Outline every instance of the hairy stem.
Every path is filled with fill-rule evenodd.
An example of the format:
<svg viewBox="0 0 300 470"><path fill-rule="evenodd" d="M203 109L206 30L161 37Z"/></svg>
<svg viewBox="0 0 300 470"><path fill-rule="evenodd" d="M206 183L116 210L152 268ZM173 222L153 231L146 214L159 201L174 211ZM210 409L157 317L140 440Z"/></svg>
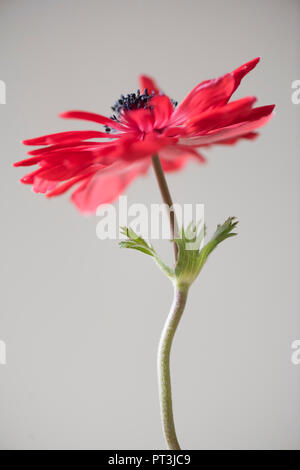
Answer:
<svg viewBox="0 0 300 470"><path fill-rule="evenodd" d="M177 284L174 288L174 297L172 305L161 335L158 351L158 369L159 391L161 416L164 434L169 449L174 450L180 450L180 448L176 434L173 415L171 387L170 370L170 353L173 339L178 325L186 304L188 289L187 287L178 287Z"/></svg>
<svg viewBox="0 0 300 470"><path fill-rule="evenodd" d="M164 172L162 168L160 160L158 155L153 155L152 160L153 166L161 194L164 203L168 205L169 209L170 222L171 232L172 239L174 239L176 234L176 220L174 210L172 210L173 203L167 183ZM178 255L178 247L176 243L173 243L174 249L175 261L177 261Z"/></svg>

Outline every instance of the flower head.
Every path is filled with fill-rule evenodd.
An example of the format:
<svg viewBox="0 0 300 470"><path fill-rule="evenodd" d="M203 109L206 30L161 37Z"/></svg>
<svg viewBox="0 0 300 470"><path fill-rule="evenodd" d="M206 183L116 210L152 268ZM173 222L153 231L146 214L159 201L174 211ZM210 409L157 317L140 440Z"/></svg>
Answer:
<svg viewBox="0 0 300 470"><path fill-rule="evenodd" d="M14 166L25 166L38 165L38 169L22 178L21 182L32 185L35 192L45 193L47 197L57 196L76 186L72 196L72 201L82 213L93 213L100 204L113 202L137 176L148 172L153 154L158 154L165 172L180 170L189 158L194 158L201 162L206 161L197 149L215 144L235 144L240 138L251 139L257 136L255 130L264 125L272 117L273 105L253 108L256 98L251 96L233 101L229 100L245 75L257 65L259 57L243 65L234 71L219 78L205 81L197 85L179 105L162 92L150 77L140 76L140 87L138 91L119 98L112 108L114 114L109 118L101 115L82 111L67 111L59 116L68 119L79 119L104 125L103 130L88 130L57 133L23 141L25 145L42 146L29 152L30 158L17 162Z"/></svg>

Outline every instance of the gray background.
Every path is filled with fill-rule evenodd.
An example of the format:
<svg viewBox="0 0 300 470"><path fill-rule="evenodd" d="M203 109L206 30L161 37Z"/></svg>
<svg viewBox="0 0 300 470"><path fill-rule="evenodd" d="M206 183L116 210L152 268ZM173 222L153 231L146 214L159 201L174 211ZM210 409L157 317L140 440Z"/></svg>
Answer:
<svg viewBox="0 0 300 470"><path fill-rule="evenodd" d="M209 232L230 214L240 217L239 236L223 244L212 256L192 290L175 342L172 358L175 420L183 449L300 448L300 366L291 365L291 342L300 337L298 282L299 278L298 143L300 106L291 103L291 82L299 78L300 3L296 0L222 1L71 1L0 1L0 78L7 83L7 105L0 105L1 159L1 298L0 338L7 343L7 366L0 366L0 448L5 449L121 449L164 448L159 415L156 376L156 347L172 296L172 286L148 258L139 253L119 249L115 241L99 241L96 236L97 217L83 218L65 197L49 201L16 182L25 172L11 166L26 155L20 140L46 133L94 126L58 120L57 113L69 109L84 109L106 114L119 93L136 90L138 73L152 74L172 97L179 100L199 81L218 76L259 55L264 59L245 80L236 96L259 95L259 104L277 103L277 114L256 142L243 142L232 148L214 148L204 152L209 159L206 167L191 162L185 171L168 177L175 201L189 203L204 202ZM161 202L152 172L134 183L127 192L129 202ZM155 244L168 257L173 256L168 241Z"/></svg>

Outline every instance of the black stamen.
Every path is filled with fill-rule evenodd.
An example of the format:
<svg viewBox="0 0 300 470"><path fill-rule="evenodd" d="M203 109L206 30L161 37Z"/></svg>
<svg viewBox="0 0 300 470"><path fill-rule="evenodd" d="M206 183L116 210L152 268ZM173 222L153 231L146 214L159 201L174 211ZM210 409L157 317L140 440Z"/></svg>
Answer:
<svg viewBox="0 0 300 470"><path fill-rule="evenodd" d="M136 93L131 93L124 96L123 93L120 97L111 108L114 113L110 118L118 123L122 111L136 110L141 109L152 109L152 108L149 102L156 94L153 90L150 95L148 91L149 90L145 89L143 95L139 89ZM106 132L109 133L113 130L108 126L104 126ZM175 109L178 103L171 98L171 102ZM159 93L160 97L164 94L161 90Z"/></svg>
<svg viewBox="0 0 300 470"><path fill-rule="evenodd" d="M117 116L120 115L123 110L132 110L144 108L147 108L148 103L154 95L149 95L149 94L146 88L143 95L140 91L141 90L137 90L137 92L128 94L126 96L122 95L115 103L111 108L115 112ZM117 118L114 114L114 119L117 120Z"/></svg>

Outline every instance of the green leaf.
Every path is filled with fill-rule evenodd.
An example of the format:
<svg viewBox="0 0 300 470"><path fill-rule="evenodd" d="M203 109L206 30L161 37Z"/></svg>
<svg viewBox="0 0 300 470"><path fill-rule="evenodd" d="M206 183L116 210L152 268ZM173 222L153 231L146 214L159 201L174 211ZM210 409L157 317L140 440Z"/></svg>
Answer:
<svg viewBox="0 0 300 470"><path fill-rule="evenodd" d="M189 287L195 280L198 276L211 252L224 240L237 234L233 231L238 222L235 217L229 217L222 225L218 225L216 231L208 242L200 249L205 235L205 226L203 225L199 231L200 221L196 224L190 223L186 229L181 229L181 236L174 240L178 246L178 259L174 270L169 268L160 258L152 245L147 243L144 238L136 234L132 228L122 227L120 232L127 237L119 243L119 247L133 249L139 251L152 257L160 268L172 281L182 286Z"/></svg>
<svg viewBox="0 0 300 470"><path fill-rule="evenodd" d="M160 258L156 252L153 246L147 243L142 237L135 233L133 229L129 227L121 227L120 232L128 238L118 243L121 248L126 248L133 249L137 250L153 257L156 263L160 268L171 280L174 276L174 271L166 265Z"/></svg>
<svg viewBox="0 0 300 470"><path fill-rule="evenodd" d="M200 246L205 234L205 225L198 233L199 222L197 225L191 224L188 226L186 230L182 230L182 234L181 238L175 240L179 249L179 254L177 263L175 269L175 276L179 284L191 285L198 276L206 261L209 255L216 247L220 243L225 239L237 235L232 231L238 222L234 217L229 217L222 225L218 225L217 228L210 241L200 250ZM188 249L192 240L195 249Z"/></svg>
<svg viewBox="0 0 300 470"><path fill-rule="evenodd" d="M128 236L126 240L120 242L119 245L122 248L129 248L137 250L142 252L151 256L155 256L155 251L153 247L146 242L142 237L136 234L132 228L128 227L121 227L120 231L123 235Z"/></svg>
<svg viewBox="0 0 300 470"><path fill-rule="evenodd" d="M226 239L236 235L238 233L232 232L238 223L235 217L229 217L222 225L218 225L216 230L211 239L202 249L199 254L198 263L201 270L207 259L209 255L220 243Z"/></svg>

